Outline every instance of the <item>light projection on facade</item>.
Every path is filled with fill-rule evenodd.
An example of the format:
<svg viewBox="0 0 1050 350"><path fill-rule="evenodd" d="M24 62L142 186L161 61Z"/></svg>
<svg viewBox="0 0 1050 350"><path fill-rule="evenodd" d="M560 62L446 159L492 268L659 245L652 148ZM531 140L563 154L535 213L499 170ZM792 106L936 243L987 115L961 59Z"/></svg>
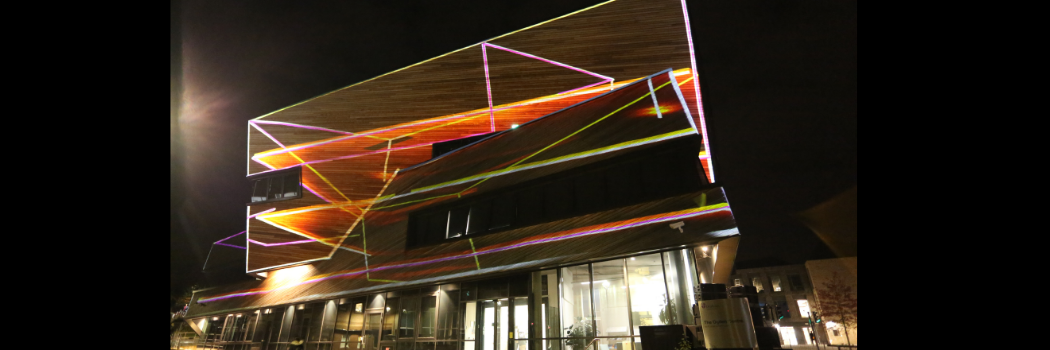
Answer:
<svg viewBox="0 0 1050 350"><path fill-rule="evenodd" d="M476 44L314 98L251 120L247 128L249 138L247 172L253 178L301 166L302 197L248 205L245 231L229 238L244 235L247 273L254 274L303 265L311 272L296 279L268 279L249 286L224 287L196 296L209 309L195 312L215 313L310 300L372 290L569 263L606 256L717 240L739 234L723 190L712 185L714 179L684 1L613 0ZM638 156L671 145L687 151L699 187L660 197L509 226L482 234L462 234L437 243L408 244L411 215L518 191L523 186ZM434 145L474 137L481 139L435 157Z"/></svg>

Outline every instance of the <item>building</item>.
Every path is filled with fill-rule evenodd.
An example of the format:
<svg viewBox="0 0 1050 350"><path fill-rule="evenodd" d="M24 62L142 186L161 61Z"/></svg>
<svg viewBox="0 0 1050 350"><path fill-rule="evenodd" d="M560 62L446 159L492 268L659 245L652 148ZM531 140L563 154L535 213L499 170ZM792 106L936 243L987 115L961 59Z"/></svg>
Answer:
<svg viewBox="0 0 1050 350"><path fill-rule="evenodd" d="M856 316L855 303L857 296L857 256L842 258L805 261L805 265L814 286L817 305L821 305L822 301L837 297L830 294L829 284L836 284L848 288L845 292L851 297L854 303L853 315ZM857 330L855 326L847 328L835 321L833 317L827 319L824 325L824 334L829 344L845 344L854 345L858 344Z"/></svg>
<svg viewBox="0 0 1050 350"><path fill-rule="evenodd" d="M818 311L825 284L837 278L854 291L854 299L857 285L857 257L842 258L807 261L803 264L743 269L736 269L729 278L731 285L753 286L757 289L760 306L766 309L764 324L776 327L781 337L781 346L814 345L809 335L811 331L819 344L856 345L856 329L850 329L848 342L845 329L833 321L815 323L816 319L811 318L811 311ZM776 315L776 309L780 310L780 316Z"/></svg>
<svg viewBox="0 0 1050 350"><path fill-rule="evenodd" d="M815 300L813 287L806 266L800 264L760 268L738 269L730 277L730 285L754 286L758 291L760 307L775 310L779 308L782 318L776 316L774 312L767 312L765 324L776 327L781 337L781 345L785 346L798 345L814 345L809 335L813 328L810 323L810 302Z"/></svg>
<svg viewBox="0 0 1050 350"><path fill-rule="evenodd" d="M290 106L249 121L247 176L254 192L246 209L245 272L260 280L195 291L181 326L172 339L172 349L286 349L299 339L310 349L638 349L640 325L696 324L692 310L695 283L728 283L739 235L729 204L715 177L703 114L685 2L678 0L614 0L495 38Z"/></svg>

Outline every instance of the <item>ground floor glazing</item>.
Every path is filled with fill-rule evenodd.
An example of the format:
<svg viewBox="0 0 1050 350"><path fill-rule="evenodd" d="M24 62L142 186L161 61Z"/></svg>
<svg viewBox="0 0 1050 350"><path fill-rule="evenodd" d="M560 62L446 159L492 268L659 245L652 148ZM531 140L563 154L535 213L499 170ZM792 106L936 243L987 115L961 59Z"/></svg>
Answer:
<svg viewBox="0 0 1050 350"><path fill-rule="evenodd" d="M582 350L641 350L639 326L692 323L693 286L699 281L692 249L681 249L476 281L443 284L298 304L278 306L223 315L215 315L189 319L172 336L170 349L288 350L294 340L302 339L307 350L354 349L427 350Z"/></svg>

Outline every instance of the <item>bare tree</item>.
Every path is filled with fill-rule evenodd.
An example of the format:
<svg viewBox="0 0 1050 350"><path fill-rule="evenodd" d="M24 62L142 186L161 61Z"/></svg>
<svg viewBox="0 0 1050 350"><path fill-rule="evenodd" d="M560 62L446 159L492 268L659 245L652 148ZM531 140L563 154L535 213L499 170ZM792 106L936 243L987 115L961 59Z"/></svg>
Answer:
<svg viewBox="0 0 1050 350"><path fill-rule="evenodd" d="M857 316L858 304L856 294L852 287L846 285L843 279L839 276L837 272L833 272L831 279L823 283L823 288L816 288L819 301L819 306L815 308L824 321L833 321L841 324L844 329L848 345L852 345L849 335L849 330L857 330Z"/></svg>

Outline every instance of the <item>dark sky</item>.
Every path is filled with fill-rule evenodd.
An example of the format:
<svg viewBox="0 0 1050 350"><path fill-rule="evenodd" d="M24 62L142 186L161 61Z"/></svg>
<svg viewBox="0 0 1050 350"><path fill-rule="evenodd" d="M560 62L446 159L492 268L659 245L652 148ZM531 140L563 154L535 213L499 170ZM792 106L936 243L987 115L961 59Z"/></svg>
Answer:
<svg viewBox="0 0 1050 350"><path fill-rule="evenodd" d="M171 284L173 289L203 282L200 270L213 242L244 230L245 202L249 195L245 174L248 119L411 64L598 3L594 0L472 1L228 1L184 1L173 3L172 47L173 87L181 84L183 104L171 130ZM834 256L809 229L791 216L857 184L857 2L838 0L768 0L688 1L706 116L717 180L726 190L742 235L738 264L793 263ZM243 273L243 251L217 246L208 268L228 266L233 274Z"/></svg>

